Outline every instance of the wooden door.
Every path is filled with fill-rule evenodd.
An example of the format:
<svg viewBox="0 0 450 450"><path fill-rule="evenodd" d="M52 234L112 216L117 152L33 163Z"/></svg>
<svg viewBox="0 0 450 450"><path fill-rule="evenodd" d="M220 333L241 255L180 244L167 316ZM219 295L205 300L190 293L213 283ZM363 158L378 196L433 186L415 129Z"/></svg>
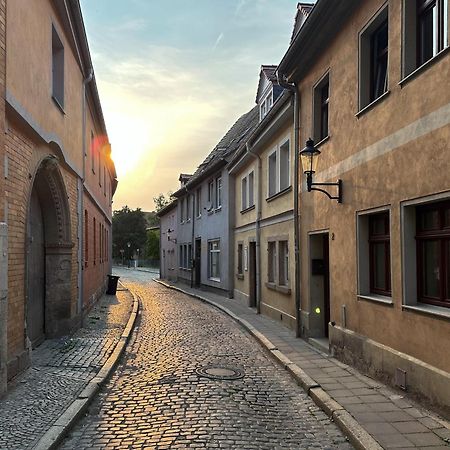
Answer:
<svg viewBox="0 0 450 450"><path fill-rule="evenodd" d="M45 339L45 245L43 216L39 199L37 193L34 189L31 198L29 222L29 240L28 271L28 284L27 317L27 332L33 348L40 344Z"/></svg>

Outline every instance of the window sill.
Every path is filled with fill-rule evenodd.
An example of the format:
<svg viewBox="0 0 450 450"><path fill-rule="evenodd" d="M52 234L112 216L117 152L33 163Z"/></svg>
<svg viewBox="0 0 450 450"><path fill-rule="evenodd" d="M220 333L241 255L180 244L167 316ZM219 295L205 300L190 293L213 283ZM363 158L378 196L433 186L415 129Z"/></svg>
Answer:
<svg viewBox="0 0 450 450"><path fill-rule="evenodd" d="M59 109L63 115L66 115L64 108L56 97L52 95L52 99L53 101Z"/></svg>
<svg viewBox="0 0 450 450"><path fill-rule="evenodd" d="M244 280L244 275L242 274L236 274L236 278L240 280Z"/></svg>
<svg viewBox="0 0 450 450"><path fill-rule="evenodd" d="M323 138L316 144L315 145L316 149L317 148L321 146L327 142L331 137L329 134Z"/></svg>
<svg viewBox="0 0 450 450"><path fill-rule="evenodd" d="M200 215L196 216L197 221L199 219L201 219L201 217L203 216Z"/></svg>
<svg viewBox="0 0 450 450"><path fill-rule="evenodd" d="M442 318L450 319L450 308L429 305L423 304L417 304L415 305L402 305L402 309L409 311L422 313L435 316Z"/></svg>
<svg viewBox="0 0 450 450"><path fill-rule="evenodd" d="M364 295L358 294L357 297L361 300L365 300L383 304L393 306L393 302L392 297L385 296L374 294Z"/></svg>
<svg viewBox="0 0 450 450"><path fill-rule="evenodd" d="M216 278L210 277L209 280L215 282L220 283L221 279L220 281L220 278Z"/></svg>
<svg viewBox="0 0 450 450"><path fill-rule="evenodd" d="M270 282L266 282L265 285L268 289L276 291L284 294L289 295L291 294L291 290L289 287L285 286L277 285L274 283Z"/></svg>
<svg viewBox="0 0 450 450"><path fill-rule="evenodd" d="M255 209L255 205L251 205L253 206L247 207L247 208L240 211L241 214L244 214Z"/></svg>
<svg viewBox="0 0 450 450"><path fill-rule="evenodd" d="M292 186L290 185L285 189L267 198L266 197L266 202L270 202L292 191Z"/></svg>
<svg viewBox="0 0 450 450"><path fill-rule="evenodd" d="M219 212L222 210L222 206L220 206L214 209L214 213Z"/></svg>
<svg viewBox="0 0 450 450"><path fill-rule="evenodd" d="M365 106L361 109L355 115L355 117L360 118L360 117L380 103L387 97L389 96L391 90L387 90L387 91L367 105Z"/></svg>
<svg viewBox="0 0 450 450"><path fill-rule="evenodd" d="M437 62L446 54L450 51L450 47L446 47L433 57L429 60L417 68L412 72L403 78L398 84L403 88L404 84L405 85L411 80L415 78L428 68L433 65Z"/></svg>

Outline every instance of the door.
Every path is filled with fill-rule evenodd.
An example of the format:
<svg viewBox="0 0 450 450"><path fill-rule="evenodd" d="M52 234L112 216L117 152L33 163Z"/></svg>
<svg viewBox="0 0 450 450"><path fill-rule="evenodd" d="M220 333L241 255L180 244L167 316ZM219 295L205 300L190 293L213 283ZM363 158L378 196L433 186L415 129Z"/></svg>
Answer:
<svg viewBox="0 0 450 450"><path fill-rule="evenodd" d="M196 239L195 244L195 286L198 287L201 285L201 239Z"/></svg>
<svg viewBox="0 0 450 450"><path fill-rule="evenodd" d="M38 345L45 339L45 249L44 226L42 211L39 199L36 190L32 190L29 220L29 244L28 267L28 284L27 317L27 326L28 336L34 349Z"/></svg>
<svg viewBox="0 0 450 450"><path fill-rule="evenodd" d="M328 325L330 321L330 291L329 268L329 235L324 233L323 238L323 249L324 279L324 334L328 339Z"/></svg>
<svg viewBox="0 0 450 450"><path fill-rule="evenodd" d="M257 284L256 275L256 242L250 242L249 245L249 307L256 307L256 297L257 289L256 282Z"/></svg>

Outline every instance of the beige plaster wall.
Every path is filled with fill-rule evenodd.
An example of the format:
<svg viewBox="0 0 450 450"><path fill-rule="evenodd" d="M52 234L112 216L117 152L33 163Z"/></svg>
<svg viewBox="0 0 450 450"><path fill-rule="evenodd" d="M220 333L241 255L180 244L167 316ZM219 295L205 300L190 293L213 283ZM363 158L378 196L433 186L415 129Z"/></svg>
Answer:
<svg viewBox="0 0 450 450"><path fill-rule="evenodd" d="M322 145L317 177L329 181L343 180L343 204L339 205L318 192L300 194L301 216L301 254L302 309L309 312L309 232L324 229L330 230L330 266L331 320L342 326L341 307L347 305L347 328L380 343L444 370L450 371L450 361L447 350L450 343L450 324L448 319L402 309L403 293L401 230L401 202L441 192L450 192L449 164L450 136L450 108L450 91L448 87L450 76L450 51L407 82L401 84L401 1L389 1L389 94L358 118L358 33L384 2L377 0L368 0L354 14L301 82L300 91L302 107L300 143L303 144L312 132L312 92L314 84L330 69L329 141ZM391 247L392 305L371 302L357 298L357 265L356 212L385 205L389 207L391 214ZM427 116L443 107L448 107L435 115Z"/></svg>
<svg viewBox="0 0 450 450"><path fill-rule="evenodd" d="M82 89L82 74L73 49L63 31L63 27L49 0L15 0L8 2L7 15L7 91L41 130L58 138L71 161L81 172L82 164ZM52 100L52 24L54 25L64 46L65 60L65 80L64 111Z"/></svg>

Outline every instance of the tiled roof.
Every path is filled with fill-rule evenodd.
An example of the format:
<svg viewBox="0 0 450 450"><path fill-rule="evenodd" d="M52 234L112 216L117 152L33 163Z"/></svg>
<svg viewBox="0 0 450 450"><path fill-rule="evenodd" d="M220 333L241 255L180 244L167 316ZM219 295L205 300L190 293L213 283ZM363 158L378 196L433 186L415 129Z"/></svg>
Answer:
<svg viewBox="0 0 450 450"><path fill-rule="evenodd" d="M298 32L308 16L314 6L314 4L306 3L299 2L297 5L297 11L294 23L294 26L291 38L291 42L292 42Z"/></svg>
<svg viewBox="0 0 450 450"><path fill-rule="evenodd" d="M259 109L257 105L248 112L240 117L222 138L215 147L200 165L190 179L189 184L193 183L193 182L218 161L222 159L230 159L236 151L251 133L258 123L259 119Z"/></svg>
<svg viewBox="0 0 450 450"><path fill-rule="evenodd" d="M262 65L261 67L261 71L265 74L269 81L270 81L273 83L277 83L277 78L276 74L277 66L275 65Z"/></svg>

